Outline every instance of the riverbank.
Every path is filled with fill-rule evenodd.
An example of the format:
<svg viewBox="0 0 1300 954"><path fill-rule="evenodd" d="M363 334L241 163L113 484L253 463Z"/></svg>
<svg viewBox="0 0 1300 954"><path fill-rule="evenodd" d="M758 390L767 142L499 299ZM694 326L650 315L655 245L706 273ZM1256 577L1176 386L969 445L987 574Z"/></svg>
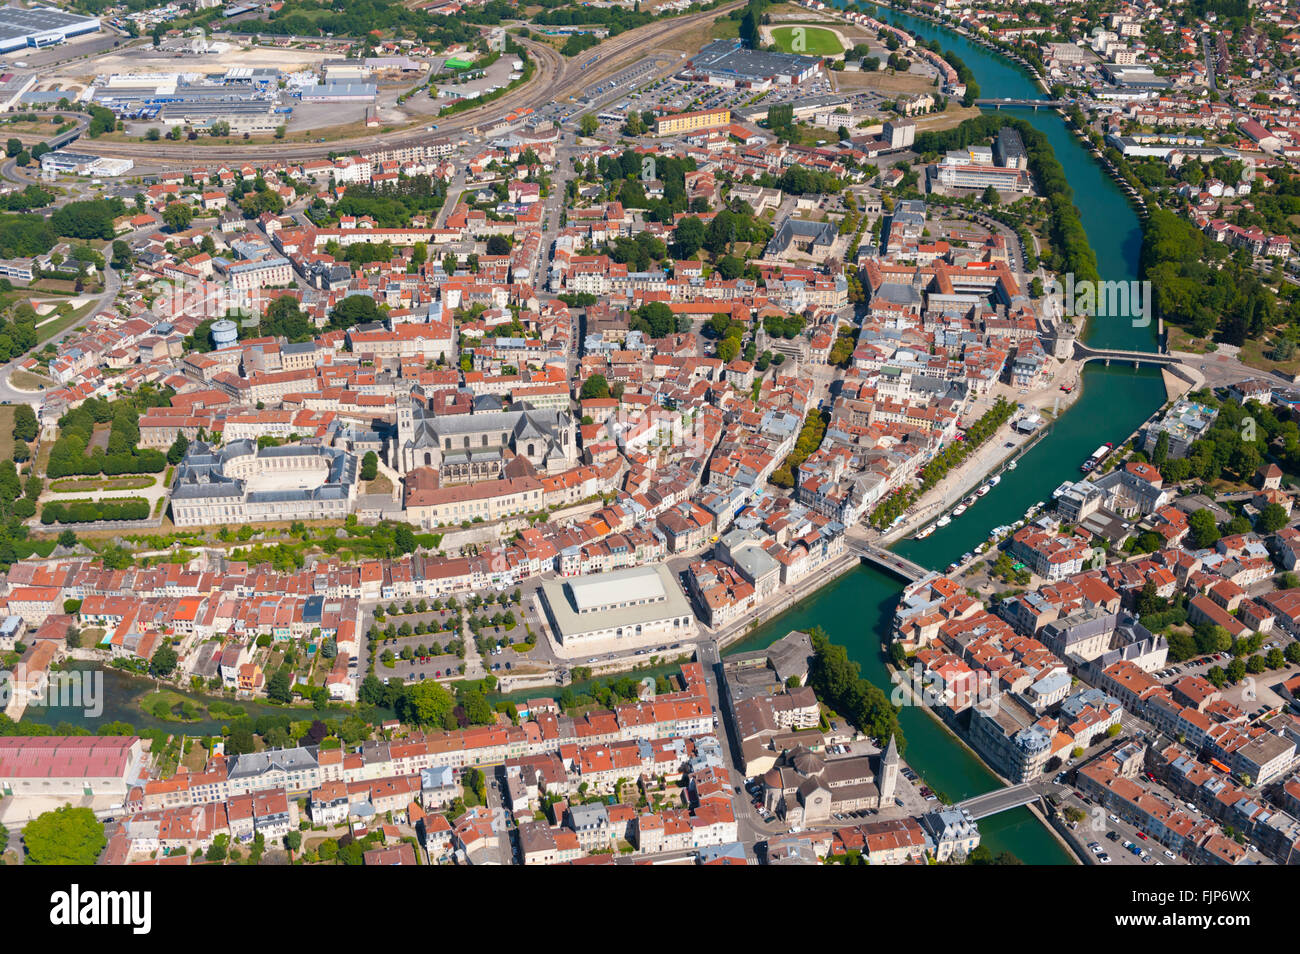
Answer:
<svg viewBox="0 0 1300 954"><path fill-rule="evenodd" d="M894 685L901 688L911 706L922 708L940 727L949 732L969 755L982 761L997 778L1007 787L1016 783L997 772L969 743L959 728L942 717L926 704L906 676L906 672L890 664L888 668L895 680ZM1075 864L1084 864L1087 858L1056 830L1055 819L1045 815L1035 802L1025 807L1054 835L1061 846L1071 857Z"/></svg>

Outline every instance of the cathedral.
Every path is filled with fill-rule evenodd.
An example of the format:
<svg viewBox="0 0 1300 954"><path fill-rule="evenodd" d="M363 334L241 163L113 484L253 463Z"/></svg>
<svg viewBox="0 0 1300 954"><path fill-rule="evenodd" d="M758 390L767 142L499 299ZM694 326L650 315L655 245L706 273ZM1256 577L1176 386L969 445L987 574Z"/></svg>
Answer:
<svg viewBox="0 0 1300 954"><path fill-rule="evenodd" d="M474 410L462 413L436 414L409 398L398 399L396 442L389 460L401 475L420 467L436 468L443 484L477 482L502 478L512 460L525 459L539 475L554 475L573 467L578 460L576 426L569 412L536 408L525 402L516 402L502 409Z"/></svg>

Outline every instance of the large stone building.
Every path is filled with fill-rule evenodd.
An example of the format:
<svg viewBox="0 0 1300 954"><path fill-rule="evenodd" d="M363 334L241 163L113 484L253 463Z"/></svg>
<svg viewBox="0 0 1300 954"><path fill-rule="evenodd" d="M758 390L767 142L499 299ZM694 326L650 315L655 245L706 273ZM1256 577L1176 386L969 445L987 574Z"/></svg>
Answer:
<svg viewBox="0 0 1300 954"><path fill-rule="evenodd" d="M630 650L643 647L664 645L695 637L695 621L688 602L668 566L657 564L543 582L541 588L548 616L559 647L580 652Z"/></svg>
<svg viewBox="0 0 1300 954"><path fill-rule="evenodd" d="M866 810L878 810L894 798L900 759L892 735L887 750L878 757L857 756L829 759L802 746L786 752L779 762L764 775L764 800L766 809L793 827L805 827L823 822L838 813ZM877 761L877 768L873 770L872 761Z"/></svg>
<svg viewBox="0 0 1300 954"><path fill-rule="evenodd" d="M145 763L141 739L133 736L82 737L47 736L43 737L14 737L0 739L0 796L28 796L72 800L80 804L83 797L112 797L124 801L129 791L145 774Z"/></svg>
<svg viewBox="0 0 1300 954"><path fill-rule="evenodd" d="M437 468L442 484L497 479L503 475L511 457L524 457L539 473L554 474L569 469L578 461L576 427L568 411L540 410L524 402L517 402L502 410L480 410L469 413L435 414L408 398L398 402L396 444L392 457L394 468L402 473L421 467Z"/></svg>
<svg viewBox="0 0 1300 954"><path fill-rule="evenodd" d="M172 518L176 526L345 518L353 506L357 492L358 462L355 455L337 448L297 445L259 448L254 442L242 439L219 449L197 441L179 466L172 490Z"/></svg>

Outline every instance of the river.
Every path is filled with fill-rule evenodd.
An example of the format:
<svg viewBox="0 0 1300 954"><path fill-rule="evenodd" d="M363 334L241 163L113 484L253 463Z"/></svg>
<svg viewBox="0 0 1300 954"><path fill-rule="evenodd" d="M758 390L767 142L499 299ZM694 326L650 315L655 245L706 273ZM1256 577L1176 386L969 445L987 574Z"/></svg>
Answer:
<svg viewBox="0 0 1300 954"><path fill-rule="evenodd" d="M922 541L908 540L897 546L897 551L927 566L940 569L987 537L992 527L1019 519L1030 504L1046 499L1063 480L1076 476L1078 465L1100 442L1123 440L1167 398L1157 370L1093 364L1081 375L1082 394L999 485L958 520ZM793 630L820 626L859 663L866 678L888 690L890 684L882 647L900 590L897 579L862 566L846 574L729 649L728 653L759 648ZM1049 110L1009 109L1046 134L1070 183L1103 280L1136 280L1141 237L1140 224L1130 205L1056 112ZM929 785L957 802L1000 786L998 778L930 715L910 706L903 708L899 718L908 742L906 760ZM1014 64L950 30L906 14L880 8L872 15L896 23L925 40L938 39L943 50L952 50L975 74L984 98L1044 98L1032 79ZM995 853L1010 851L1027 864L1068 864L1071 856L1028 810L1022 808L980 821L983 842ZM1084 337L1092 345L1135 350L1154 350L1154 329L1121 316L1091 320ZM110 717L147 725L154 721L116 697ZM187 727L192 734L220 728L212 721ZM54 721L65 713L28 713L36 721Z"/></svg>
<svg viewBox="0 0 1300 954"><path fill-rule="evenodd" d="M1061 482L1078 476L1078 464L1103 441L1121 442L1167 398L1158 370L1093 364L1082 374L1082 394L999 485L961 517L924 540L905 540L894 549L926 566L941 569L986 538L993 527L1020 519L1029 505L1046 499ZM821 626L835 643L844 644L867 678L888 690L890 683L882 648L901 587L895 578L877 570L860 566L764 626L728 652L760 648L792 630ZM1103 280L1136 280L1141 238L1141 225L1129 203L1054 110L1013 109L1007 112L1027 121L1046 134L1069 180ZM899 720L908 741L906 760L929 786L956 801L997 788L1002 783L937 720L916 707L905 706ZM957 54L975 74L984 98L1045 98L1032 79L1016 65L952 31L916 17L882 8L871 13ZM1027 864L1066 864L1072 860L1052 834L1025 808L980 821L983 842L995 853L1010 851ZM1092 345L1133 350L1154 350L1154 328L1122 316L1092 319L1083 336Z"/></svg>

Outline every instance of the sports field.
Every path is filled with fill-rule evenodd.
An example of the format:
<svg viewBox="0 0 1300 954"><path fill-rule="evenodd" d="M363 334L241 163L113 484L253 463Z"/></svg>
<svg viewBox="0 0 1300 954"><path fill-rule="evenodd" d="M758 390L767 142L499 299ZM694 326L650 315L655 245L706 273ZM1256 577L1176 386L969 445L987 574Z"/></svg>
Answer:
<svg viewBox="0 0 1300 954"><path fill-rule="evenodd" d="M795 26L781 26L772 28L773 41L780 51L787 53L796 53L817 56L826 55L833 56L841 54L843 50L841 43L831 30L814 26L797 25Z"/></svg>

